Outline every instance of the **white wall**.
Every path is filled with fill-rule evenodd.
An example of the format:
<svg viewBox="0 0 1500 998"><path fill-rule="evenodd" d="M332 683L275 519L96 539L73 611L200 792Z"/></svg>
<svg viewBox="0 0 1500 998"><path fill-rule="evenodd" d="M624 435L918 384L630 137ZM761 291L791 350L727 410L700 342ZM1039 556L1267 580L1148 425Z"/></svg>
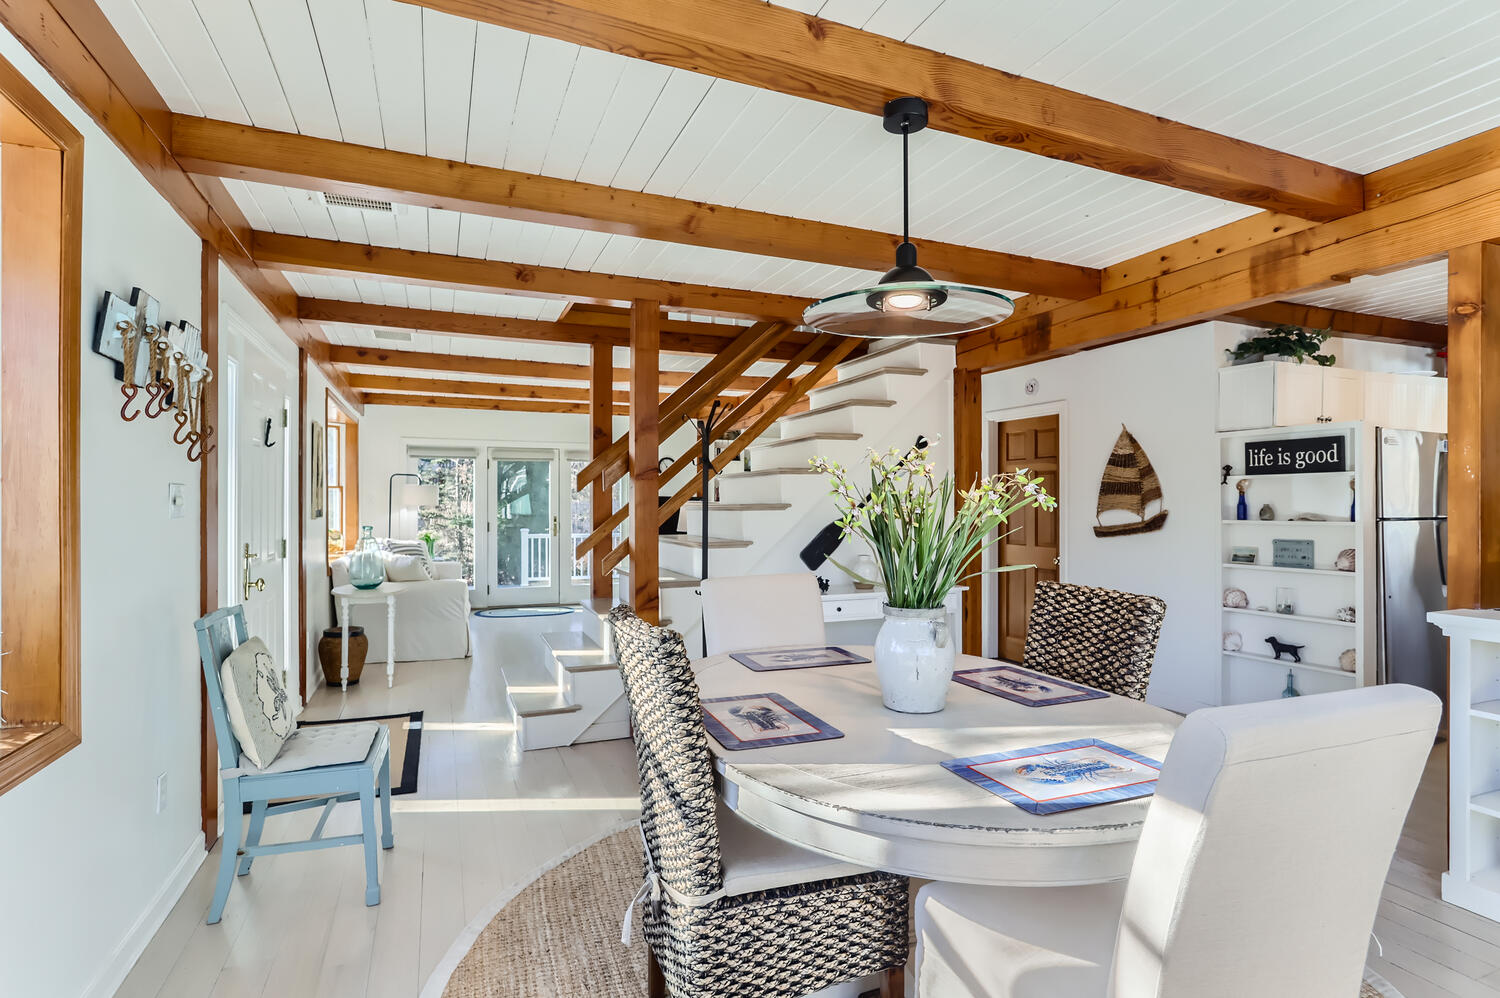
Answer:
<svg viewBox="0 0 1500 998"><path fill-rule="evenodd" d="M1048 410L1062 410L1062 464L1060 488L1063 581L1145 593L1166 599L1168 606L1149 692L1150 701L1184 711L1218 701L1220 624L1217 564L1219 518L1217 415L1217 369L1228 362L1224 351L1255 330L1237 323L1213 322L988 375L983 380L986 460L993 471L994 422ZM1108 455L1123 423L1150 456L1161 481L1169 519L1161 530L1145 534L1099 538L1093 534L1098 487ZM1338 366L1390 372L1433 370L1429 350L1352 340L1329 340L1324 349L1338 356ZM994 653L996 580L986 580L985 648ZM1034 378L1037 390L1028 396L1024 387Z"/></svg>
<svg viewBox="0 0 1500 998"><path fill-rule="evenodd" d="M1216 613L1218 498L1214 420L1217 392L1215 335L1198 326L984 376L982 398L987 420L1014 418L1006 409L1060 404L1063 410L1059 493L1063 581L1161 596L1168 605L1149 694L1150 701L1185 711L1216 700L1220 624ZM1093 532L1100 476L1123 423L1148 454L1161 480L1168 517L1164 528L1153 533L1099 538ZM986 599L986 648L995 648L993 599ZM994 423L986 422L986 458L993 460ZM1024 388L1031 378L1037 381L1036 393L1027 395ZM992 576L986 590L996 591Z"/></svg>
<svg viewBox="0 0 1500 998"><path fill-rule="evenodd" d="M200 240L8 32L0 30L0 51L85 135L82 279L80 481L82 745L0 797L0 930L0 990L9 995L109 994L149 935L203 855L198 827L199 667L192 624L198 610L198 469L171 440L171 420L123 422L117 414L122 400L109 363L88 349L98 306L105 291L127 294L138 284L162 301L162 319L199 321ZM167 486L184 483L187 503L182 518L168 518ZM154 814L154 780L167 775L167 808Z"/></svg>

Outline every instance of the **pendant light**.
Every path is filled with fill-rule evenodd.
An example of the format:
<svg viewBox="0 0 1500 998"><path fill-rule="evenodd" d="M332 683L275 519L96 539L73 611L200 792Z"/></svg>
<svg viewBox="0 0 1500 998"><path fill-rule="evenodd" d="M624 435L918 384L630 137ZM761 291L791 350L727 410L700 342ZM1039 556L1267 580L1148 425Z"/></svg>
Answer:
<svg viewBox="0 0 1500 998"><path fill-rule="evenodd" d="M909 220L910 215L908 146L910 135L927 127L929 105L920 97L901 97L888 102L884 109L884 129L902 137L903 230L901 243L896 247L896 266L885 274L876 285L823 298L805 309L803 323L817 330L843 336L877 339L918 339L956 335L995 325L1013 313L1013 300L996 290L935 281L917 262L917 249L910 241Z"/></svg>

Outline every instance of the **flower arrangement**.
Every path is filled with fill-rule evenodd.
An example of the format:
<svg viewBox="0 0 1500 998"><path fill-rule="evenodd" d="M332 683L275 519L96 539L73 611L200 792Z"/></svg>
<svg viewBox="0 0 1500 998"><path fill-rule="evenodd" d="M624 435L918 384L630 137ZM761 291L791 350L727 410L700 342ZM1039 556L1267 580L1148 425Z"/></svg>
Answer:
<svg viewBox="0 0 1500 998"><path fill-rule="evenodd" d="M430 530L424 530L418 535L418 539L424 543L428 551L429 557L435 557L434 547L437 537L436 533Z"/></svg>
<svg viewBox="0 0 1500 998"><path fill-rule="evenodd" d="M874 554L885 582L887 606L904 609L933 609L942 607L949 591L967 576L960 575L972 559L1000 539L988 536L1018 511L1032 504L1048 510L1056 508L1056 499L1044 490L1040 476L1031 476L1026 469L979 479L967 490L958 490L958 509L954 512L955 486L951 473L938 480L925 444L902 454L895 446L885 453L869 450L870 476L868 490L861 491L842 464L823 458L809 459L815 471L829 474L843 535L863 538ZM1007 566L990 571L1007 571L1031 566Z"/></svg>

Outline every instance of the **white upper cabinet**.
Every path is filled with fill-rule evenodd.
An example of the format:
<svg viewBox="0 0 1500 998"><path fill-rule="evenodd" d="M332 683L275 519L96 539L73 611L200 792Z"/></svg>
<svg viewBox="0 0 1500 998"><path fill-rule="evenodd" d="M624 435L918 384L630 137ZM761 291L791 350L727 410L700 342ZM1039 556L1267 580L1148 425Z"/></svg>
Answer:
<svg viewBox="0 0 1500 998"><path fill-rule="evenodd" d="M1447 432L1447 380L1426 375L1377 373L1305 363L1270 361L1219 369L1218 430L1225 431L1363 420L1377 426L1438 432Z"/></svg>
<svg viewBox="0 0 1500 998"><path fill-rule="evenodd" d="M1237 430L1359 420L1364 414L1364 372L1342 368L1322 367L1312 363L1262 362L1220 369L1218 430Z"/></svg>

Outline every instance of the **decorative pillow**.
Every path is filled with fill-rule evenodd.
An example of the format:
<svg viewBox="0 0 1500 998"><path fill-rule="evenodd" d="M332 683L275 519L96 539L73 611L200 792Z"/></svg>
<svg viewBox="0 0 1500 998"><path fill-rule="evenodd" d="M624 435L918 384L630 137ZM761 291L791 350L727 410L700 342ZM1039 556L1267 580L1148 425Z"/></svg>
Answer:
<svg viewBox="0 0 1500 998"><path fill-rule="evenodd" d="M422 559L414 555L402 554L387 554L385 558L386 577L389 582L424 582L432 580Z"/></svg>
<svg viewBox="0 0 1500 998"><path fill-rule="evenodd" d="M416 541L388 539L383 542L383 550L390 555L403 555L417 557L421 562L427 578L422 581L436 578L436 572L430 555L424 543ZM393 579L390 581L417 581L415 580L397 580Z"/></svg>
<svg viewBox="0 0 1500 998"><path fill-rule="evenodd" d="M261 638L251 638L226 657L221 667L221 683L230 727L240 745L242 753L257 767L263 769L273 761L296 727L293 705L283 685L280 670Z"/></svg>

